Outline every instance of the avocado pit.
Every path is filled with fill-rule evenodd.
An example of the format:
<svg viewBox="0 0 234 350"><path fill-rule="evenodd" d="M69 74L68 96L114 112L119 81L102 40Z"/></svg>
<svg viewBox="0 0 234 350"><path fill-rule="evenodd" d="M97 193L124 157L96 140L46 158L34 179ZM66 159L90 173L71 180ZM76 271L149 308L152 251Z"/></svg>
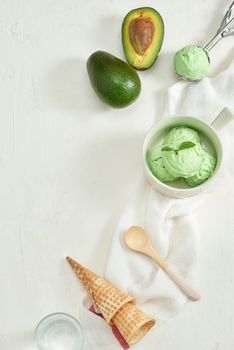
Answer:
<svg viewBox="0 0 234 350"><path fill-rule="evenodd" d="M161 48L163 40L164 34L164 23L162 18L160 14L154 9L150 7L142 7L135 9L131 10L125 17L123 21L122 28L122 42L125 55L127 60L130 65L139 70L144 70L150 68L156 60Z"/></svg>
<svg viewBox="0 0 234 350"><path fill-rule="evenodd" d="M130 24L129 27L129 36L131 44L136 52L140 55L143 55L145 52L150 46L152 42L155 30L154 24L153 23L149 18L139 17L140 18L133 19Z"/></svg>

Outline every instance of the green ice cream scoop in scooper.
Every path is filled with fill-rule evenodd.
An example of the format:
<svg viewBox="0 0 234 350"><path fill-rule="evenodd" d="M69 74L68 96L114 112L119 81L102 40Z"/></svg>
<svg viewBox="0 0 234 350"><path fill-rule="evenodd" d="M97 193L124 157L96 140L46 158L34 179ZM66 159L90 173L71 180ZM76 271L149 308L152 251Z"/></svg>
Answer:
<svg viewBox="0 0 234 350"><path fill-rule="evenodd" d="M196 45L189 45L181 49L175 54L174 59L174 67L176 72L178 76L184 79L194 81L199 80L206 76L209 70L210 65L210 61L209 52L218 42L222 38L227 36L234 35L234 29L230 28L230 24L234 22L234 16L232 16L232 11L234 8L234 1L233 1L226 13L218 30L215 36L203 47Z"/></svg>

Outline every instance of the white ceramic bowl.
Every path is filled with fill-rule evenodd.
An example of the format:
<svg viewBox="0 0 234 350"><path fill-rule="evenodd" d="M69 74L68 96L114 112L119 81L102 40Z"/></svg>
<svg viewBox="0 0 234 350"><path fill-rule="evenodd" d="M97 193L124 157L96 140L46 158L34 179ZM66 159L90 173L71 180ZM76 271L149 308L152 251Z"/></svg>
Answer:
<svg viewBox="0 0 234 350"><path fill-rule="evenodd" d="M194 117L185 117L173 117L160 120L152 126L146 135L143 146L143 158L145 174L152 187L164 195L177 198L183 198L196 195L204 191L215 179L222 163L222 156L223 150L219 136L214 128L207 123ZM213 154L217 159L217 164L214 172L208 180L201 184L195 187L190 187L181 181L170 183L169 182L165 183L162 182L154 176L149 168L147 161L147 155L151 145L161 145L165 136L170 130L177 126L187 126L193 128L198 132L202 142L211 154Z"/></svg>

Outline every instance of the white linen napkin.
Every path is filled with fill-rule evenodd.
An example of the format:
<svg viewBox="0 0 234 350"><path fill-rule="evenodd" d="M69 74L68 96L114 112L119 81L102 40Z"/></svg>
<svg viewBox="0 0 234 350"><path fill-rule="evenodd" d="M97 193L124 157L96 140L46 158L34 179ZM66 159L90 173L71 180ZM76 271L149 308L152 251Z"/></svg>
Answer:
<svg viewBox="0 0 234 350"><path fill-rule="evenodd" d="M134 189L115 229L106 266L106 277L126 292L134 296L145 311L157 319L158 324L169 319L182 309L187 300L185 296L163 271L157 267L155 263L145 256L130 251L123 243L123 234L131 225L139 225L146 229L154 245L161 254L165 258L178 269L180 273L194 285L193 275L194 277L198 250L196 242L195 224L191 214L207 194L203 194L185 199L175 199L164 196L152 189L143 175L138 180ZM197 83L178 82L169 89L166 96L163 117L169 117L174 114L179 115L194 116L210 123L225 106L234 110L234 61L227 69L214 78L205 78ZM87 341L92 349L119 349L120 345L115 341L113 335L102 319L92 314L83 307L81 316L85 326ZM224 156L222 171L219 176L219 180L216 184L216 188L224 184L233 177L234 172L233 165L234 156L233 152L234 146L234 121L232 121L221 129L220 134L224 149Z"/></svg>

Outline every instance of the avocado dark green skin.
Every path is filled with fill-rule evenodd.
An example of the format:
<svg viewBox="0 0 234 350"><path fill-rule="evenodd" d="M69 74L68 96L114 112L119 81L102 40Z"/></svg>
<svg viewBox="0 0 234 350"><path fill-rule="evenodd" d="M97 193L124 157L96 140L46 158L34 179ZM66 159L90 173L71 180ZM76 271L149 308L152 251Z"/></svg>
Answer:
<svg viewBox="0 0 234 350"><path fill-rule="evenodd" d="M104 51L95 51L89 58L87 62L87 69L90 81L96 93L102 101L115 108L122 108L127 106L134 102L140 94L141 88L141 83L138 75L135 70L131 66L120 59Z"/></svg>

